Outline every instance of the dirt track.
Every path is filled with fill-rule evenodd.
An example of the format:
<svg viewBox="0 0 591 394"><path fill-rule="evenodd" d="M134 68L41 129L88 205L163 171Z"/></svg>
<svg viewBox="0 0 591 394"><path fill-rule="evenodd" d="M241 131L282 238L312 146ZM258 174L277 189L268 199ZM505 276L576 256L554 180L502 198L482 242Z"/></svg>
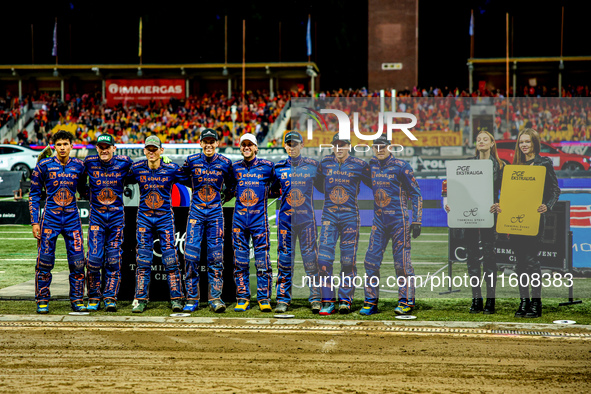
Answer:
<svg viewBox="0 0 591 394"><path fill-rule="evenodd" d="M522 392L527 389L536 391L589 392L591 385L591 340L580 339L525 337L506 337L486 335L414 334L394 332L355 332L335 329L329 332L289 331L215 330L143 327L131 325L127 328L93 327L72 324L59 327L1 327L0 342L3 348L0 358L0 392L62 392L66 391L121 392L167 392L190 391L251 393L256 392L270 393L441 392Z"/></svg>

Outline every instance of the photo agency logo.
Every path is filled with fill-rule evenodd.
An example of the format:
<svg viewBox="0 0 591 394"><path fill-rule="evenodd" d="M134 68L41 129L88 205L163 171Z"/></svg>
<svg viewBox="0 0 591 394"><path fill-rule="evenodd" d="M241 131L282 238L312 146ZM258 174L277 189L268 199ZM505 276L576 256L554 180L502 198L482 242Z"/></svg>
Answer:
<svg viewBox="0 0 591 394"><path fill-rule="evenodd" d="M359 112L353 112L353 121L343 110L323 108L317 111L309 107L303 107L304 113L309 118L306 120L307 140L313 140L315 131L324 132L330 131L326 117L326 115L335 115L338 122L338 134L340 140L351 141L351 123L353 126L353 131L355 136L362 141L373 141L379 138L386 132L386 138L391 142L394 130L401 130L411 142L418 140L409 129L413 128L417 123L417 119L413 114L401 112L379 112L377 117L378 121L377 131L373 134L361 134L359 123ZM352 149L358 152L367 152L372 148L366 144L358 144L348 147L349 152ZM394 144L386 149L394 153L403 151L404 147L399 144ZM331 144L319 144L319 154L324 149L332 149L336 147ZM394 123L395 118L397 122L401 119L410 119L410 123Z"/></svg>

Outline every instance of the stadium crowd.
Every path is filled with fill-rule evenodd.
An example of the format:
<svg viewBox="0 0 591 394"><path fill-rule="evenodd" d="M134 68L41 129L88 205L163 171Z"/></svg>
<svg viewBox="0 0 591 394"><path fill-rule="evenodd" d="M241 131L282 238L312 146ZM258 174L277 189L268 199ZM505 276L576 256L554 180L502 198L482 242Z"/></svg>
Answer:
<svg viewBox="0 0 591 394"><path fill-rule="evenodd" d="M21 100L14 98L0 99L0 127L11 119L18 119L24 108L34 102L42 104L34 119L34 133L19 132L17 138L5 139L1 143L47 145L50 135L59 128L65 128L73 133L80 144L92 143L103 133L114 135L117 143L142 143L148 135L156 135L169 143L199 142L200 132L206 128L214 128L221 136L220 147L237 146L239 137L246 133L255 134L259 142L263 141L273 123L291 97L309 97L301 85L298 90L276 92L273 97L266 91L249 91L243 99L239 93L229 98L221 91L190 97L184 101L172 100L168 103L152 102L146 105L125 105L107 106L102 103L101 94L66 95L63 103L56 94L45 93L26 97ZM507 105L500 90L479 89L472 93L458 88L408 88L397 92L399 110L411 112L417 116L417 130L466 132L470 124L468 99L479 100L489 97L497 108L494 134L512 139L529 120L545 140L555 142L567 140L590 140L590 104L582 97L590 97L589 86L568 86L563 89L563 97L575 97L575 100L560 100L556 97L545 97L557 93L543 86L520 88L523 96L510 101L507 114ZM361 89L342 89L315 93L320 100L342 97L379 97L380 92ZM369 115L365 109L361 116L362 126L371 127ZM436 97L451 99L436 102L429 99ZM386 96L390 97L390 91L385 91Z"/></svg>

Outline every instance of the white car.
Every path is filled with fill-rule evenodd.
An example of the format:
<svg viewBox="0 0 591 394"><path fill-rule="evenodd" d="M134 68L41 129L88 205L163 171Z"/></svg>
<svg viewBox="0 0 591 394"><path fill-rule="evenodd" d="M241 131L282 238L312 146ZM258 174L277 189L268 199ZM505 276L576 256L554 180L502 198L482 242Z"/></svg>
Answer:
<svg viewBox="0 0 591 394"><path fill-rule="evenodd" d="M0 144L0 171L22 171L27 179L30 178L31 171L35 168L40 151L34 150L30 148L17 145L5 144Z"/></svg>

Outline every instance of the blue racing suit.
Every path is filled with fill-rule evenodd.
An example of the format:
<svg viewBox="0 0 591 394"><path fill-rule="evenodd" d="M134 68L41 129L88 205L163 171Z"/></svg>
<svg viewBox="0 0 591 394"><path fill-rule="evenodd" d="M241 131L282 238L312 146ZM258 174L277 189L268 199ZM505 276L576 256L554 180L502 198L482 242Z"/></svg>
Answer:
<svg viewBox="0 0 591 394"><path fill-rule="evenodd" d="M319 177L324 183L324 194L325 200L322 214L318 262L322 287L322 302L329 302L335 301L334 291L330 286L337 240L340 236L340 250L341 270L340 285L338 297L339 301L352 302L354 291L353 280L357 273L356 264L356 257L358 245L360 221L358 209L357 198L361 181L371 188L371 176L369 166L366 162L358 158L350 156L340 165L334 155L328 155L322 159L319 169Z"/></svg>
<svg viewBox="0 0 591 394"><path fill-rule="evenodd" d="M54 267L56 242L59 235L63 234L65 242L70 273L69 278L70 291L69 295L72 302L83 302L85 273L84 275L85 260L83 246L83 236L80 218L75 195L77 189L81 196L85 195L86 189L86 174L82 160L75 158L70 158L64 167L55 156L41 160L31 174L31 184L29 196L29 205L31 220L30 224L40 224L41 238L38 244L38 255L35 272L35 295L37 302L47 302L50 298L51 271ZM43 188L46 192L46 204L39 223L40 206Z"/></svg>
<svg viewBox="0 0 591 394"><path fill-rule="evenodd" d="M121 276L121 248L123 241L124 216L123 193L125 179L133 162L128 156L115 155L108 162L104 162L96 155L86 158L84 163L88 177L90 197L90 211L88 245L87 276L89 301L93 300L98 301L103 297L107 300L116 301L119 289ZM103 291L101 294L101 270L104 266L105 282Z"/></svg>
<svg viewBox="0 0 591 394"><path fill-rule="evenodd" d="M267 201L270 188L276 180L273 161L256 158L249 162L243 160L233 164L233 170L237 183L235 189L236 200L233 221L233 230L232 237L235 250L234 265L234 275L237 291L237 300L250 300L249 261L249 239L253 239L255 259L255 265L257 272L257 301L270 300L271 296L272 276L272 269L269 257L269 229L267 213Z"/></svg>
<svg viewBox="0 0 591 394"><path fill-rule="evenodd" d="M312 196L319 164L317 160L299 157L278 162L275 166L275 172L278 179L276 183L281 191L281 203L278 221L278 269L276 293L277 301L289 304L291 301L294 264L294 255L296 240L300 238L300 248L305 272L310 284L310 293L309 302L320 301L320 293L318 271L317 231Z"/></svg>
<svg viewBox="0 0 591 394"><path fill-rule="evenodd" d="M217 153L209 160L202 152L188 156L183 167L183 172L189 177L192 190L191 206L187 225L185 253L186 280L187 300L199 301L199 263L201 256L201 250L202 240L205 234L208 250L207 259L209 292L208 297L209 301L221 298L223 283L223 257L224 221L222 207L223 203L221 193L225 188L231 190L234 183L231 160Z"/></svg>
<svg viewBox="0 0 591 394"><path fill-rule="evenodd" d="M399 289L398 293L399 303L413 307L415 303L415 289L414 276L414 272L411 262L410 225L407 209L407 199L411 200L413 223L420 224L422 219L422 198L419 186L414 176L412 168L406 161L398 159L391 155L382 161L374 157L370 162L374 200L374 216L370 240L364 263L367 277L365 292L365 302L376 305L379 297L379 286L372 286L376 281L370 281L371 277L380 277L380 267L386 247L391 238L395 267Z"/></svg>
<svg viewBox="0 0 591 394"><path fill-rule="evenodd" d="M138 209L136 234L137 240L137 260L135 300L148 300L148 291L151 273L151 266L153 258L153 238L154 232L158 235L162 253L162 261L166 270L171 300L183 298L181 278L175 246L175 230L171 199L173 184L178 183L186 183L188 179L177 164L161 162L159 168L155 170L150 169L146 160L133 163L128 178L128 183L138 183L140 192L140 204Z"/></svg>

